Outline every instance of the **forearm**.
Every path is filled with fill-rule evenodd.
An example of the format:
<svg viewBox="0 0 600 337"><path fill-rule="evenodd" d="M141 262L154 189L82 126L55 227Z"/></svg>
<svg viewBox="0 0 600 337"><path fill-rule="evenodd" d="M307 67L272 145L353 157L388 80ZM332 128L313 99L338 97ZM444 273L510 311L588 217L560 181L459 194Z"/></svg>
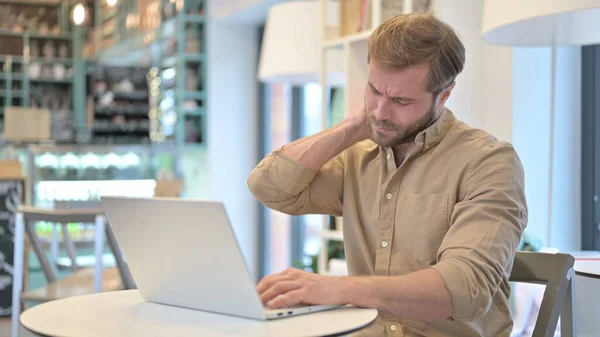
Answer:
<svg viewBox="0 0 600 337"><path fill-rule="evenodd" d="M363 124L356 123L353 119L347 119L337 125L314 135L297 140L283 147L282 151L291 158L295 160L305 167L314 171L318 171L324 164L338 154L357 142L366 138Z"/></svg>
<svg viewBox="0 0 600 337"><path fill-rule="evenodd" d="M383 276L349 277L345 278L344 283L345 303L361 307L375 308L387 314L395 317L416 320L431 320L448 318L452 316L452 305L450 296L439 273L432 269L426 269L401 276Z"/></svg>

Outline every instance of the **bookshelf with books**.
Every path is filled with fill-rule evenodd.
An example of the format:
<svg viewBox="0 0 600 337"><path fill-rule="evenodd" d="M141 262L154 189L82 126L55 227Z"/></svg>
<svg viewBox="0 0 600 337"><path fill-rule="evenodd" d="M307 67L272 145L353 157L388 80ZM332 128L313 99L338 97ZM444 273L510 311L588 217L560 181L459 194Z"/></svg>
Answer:
<svg viewBox="0 0 600 337"><path fill-rule="evenodd" d="M320 83L323 97L321 109L322 119L322 128L331 127L333 121L339 121L341 117L338 110L339 104L329 104L333 101L337 101L341 98L329 95L331 81L326 74L331 72L328 68L328 53L342 49L344 66L344 84L334 90L343 94L343 110L346 116L351 114L358 110L363 104L364 89L368 78L367 47L368 40L374 28L389 18L398 14L429 11L431 0L321 0L322 34ZM332 274L330 268L334 262L339 265L339 260L334 256L330 256L330 241L344 242L342 232L338 229L332 231L330 227L332 222L329 216L323 216L322 247L318 260L318 272L324 274ZM342 224L342 217L335 219L335 223ZM333 13L327 11L337 10Z"/></svg>

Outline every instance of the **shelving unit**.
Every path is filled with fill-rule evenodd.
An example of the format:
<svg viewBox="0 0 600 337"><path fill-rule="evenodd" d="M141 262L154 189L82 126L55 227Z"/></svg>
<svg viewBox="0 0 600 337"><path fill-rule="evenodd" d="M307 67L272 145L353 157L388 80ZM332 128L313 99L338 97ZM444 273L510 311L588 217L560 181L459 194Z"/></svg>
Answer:
<svg viewBox="0 0 600 337"><path fill-rule="evenodd" d="M343 233L339 230L331 230L325 229L323 230L322 230L321 234L324 239L330 240L343 241Z"/></svg>
<svg viewBox="0 0 600 337"><path fill-rule="evenodd" d="M71 141L74 135L73 131L80 126L78 122L84 114L83 96L78 96L85 77L77 71L83 62L77 48L82 42L81 28L71 25L68 15L70 8L66 2L50 1L39 1L35 3L8 1L0 1L3 17L0 18L0 37L2 41L0 48L0 67L2 71L0 78L0 115L3 116L4 110L7 106L28 107L41 107L51 109L52 115L53 141Z"/></svg>
<svg viewBox="0 0 600 337"><path fill-rule="evenodd" d="M367 50L368 40L374 28L378 26L387 18L397 14L426 10L429 5L429 0L320 0L322 14L322 26L323 36L330 38L324 39L321 45L321 64L320 81L323 99L321 109L321 124L323 129L333 126L329 122L334 118L331 114L329 100L330 85L327 76L328 72L327 53L333 50L343 49L345 82L342 88L344 95L343 104L346 117L355 112L363 105L364 89L368 77ZM330 274L328 267L330 259L328 251L330 241L343 241L343 233L330 231L331 221L329 216L323 216L322 244L318 259L318 273ZM337 16L326 12L332 1L337 2L339 11ZM329 22L330 18L337 18L337 22ZM342 36L340 32L349 32L353 32ZM341 27L341 25L352 25L349 27ZM333 30L338 34L332 34Z"/></svg>
<svg viewBox="0 0 600 337"><path fill-rule="evenodd" d="M350 44L357 42L359 43L368 40L368 39L372 32L372 29L367 31L361 32L351 35L338 38L328 41L324 42L322 46L324 49L328 49L343 48Z"/></svg>
<svg viewBox="0 0 600 337"><path fill-rule="evenodd" d="M150 144L149 92L146 77L148 69L140 67L107 67L100 65L96 65L90 75L90 89L89 100L91 120L89 124L91 129L92 143L108 145L117 144L125 145L138 144Z"/></svg>
<svg viewBox="0 0 600 337"><path fill-rule="evenodd" d="M168 143L180 146L192 144L204 144L206 131L206 78L205 27L206 19L204 14L205 0L123 0L114 7L109 7L102 1L96 1L97 14L96 19L98 23L86 49L93 57L96 63L108 66L142 66L148 68L148 89L150 93L148 114L150 121L150 141L157 143Z"/></svg>

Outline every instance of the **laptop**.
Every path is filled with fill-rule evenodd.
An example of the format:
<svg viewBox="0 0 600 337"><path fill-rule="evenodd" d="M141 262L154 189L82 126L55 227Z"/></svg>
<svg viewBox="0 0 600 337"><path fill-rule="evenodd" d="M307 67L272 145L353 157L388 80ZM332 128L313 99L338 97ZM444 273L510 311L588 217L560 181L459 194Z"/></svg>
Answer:
<svg viewBox="0 0 600 337"><path fill-rule="evenodd" d="M310 305L274 310L267 308L261 301L242 254L223 204L217 201L190 200L170 198L147 198L113 197L101 197L101 203L141 296L147 301L161 304L260 320L268 320L282 318L340 307L332 305Z"/></svg>

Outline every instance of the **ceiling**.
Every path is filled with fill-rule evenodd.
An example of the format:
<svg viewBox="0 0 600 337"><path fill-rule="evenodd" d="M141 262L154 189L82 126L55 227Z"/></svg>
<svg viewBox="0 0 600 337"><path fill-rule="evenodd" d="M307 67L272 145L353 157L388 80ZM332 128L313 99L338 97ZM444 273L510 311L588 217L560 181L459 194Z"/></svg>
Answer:
<svg viewBox="0 0 600 337"><path fill-rule="evenodd" d="M228 22L244 24L263 24L266 20L267 15L269 8L275 4L283 2L294 1L292 0L231 0L227 1L212 1L211 9L212 17L218 20L223 20Z"/></svg>

